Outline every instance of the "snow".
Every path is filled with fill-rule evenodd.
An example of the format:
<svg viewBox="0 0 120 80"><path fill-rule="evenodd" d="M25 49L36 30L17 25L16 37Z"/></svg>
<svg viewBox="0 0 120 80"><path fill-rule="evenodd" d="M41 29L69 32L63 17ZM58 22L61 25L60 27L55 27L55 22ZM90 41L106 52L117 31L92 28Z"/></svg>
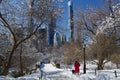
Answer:
<svg viewBox="0 0 120 80"><path fill-rule="evenodd" d="M120 12L120 3L119 3L111 8L113 8L115 18L111 15L113 14L111 14L104 19L103 18L102 22L98 27L96 35L100 34L98 33L103 33L105 29L109 29L115 27L116 25L117 27L119 23L116 23L120 21L120 16L119 18Z"/></svg>
<svg viewBox="0 0 120 80"><path fill-rule="evenodd" d="M61 69L59 69L57 68L51 64L44 64L45 67L42 68L43 71L48 73L51 72L58 72L63 70Z"/></svg>
<svg viewBox="0 0 120 80"><path fill-rule="evenodd" d="M43 68L40 69L42 70L38 69L36 70L38 71L31 73L33 74L22 76L24 77L15 78L11 78L7 76L0 76L0 80L120 80L120 69L116 69L104 70L97 70L95 71L96 66L91 64L87 64L87 73L85 74L83 74L83 72L82 68L83 70L82 65L83 67L82 63L80 69L80 74L72 74L71 70L73 69L66 69L68 68L64 69L59 69L54 66L53 65L49 63L50 64L44 64ZM117 78L114 72L115 70L117 73ZM41 70L42 72L42 78L41 75Z"/></svg>

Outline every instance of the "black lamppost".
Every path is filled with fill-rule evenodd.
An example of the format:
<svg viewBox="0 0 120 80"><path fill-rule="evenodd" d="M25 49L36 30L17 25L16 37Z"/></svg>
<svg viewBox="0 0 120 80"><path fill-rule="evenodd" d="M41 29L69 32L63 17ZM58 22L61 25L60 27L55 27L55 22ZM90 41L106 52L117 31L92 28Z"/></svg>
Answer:
<svg viewBox="0 0 120 80"><path fill-rule="evenodd" d="M83 70L83 74L87 73L86 72L86 59L85 52L86 44L83 44L83 48L84 58L84 63Z"/></svg>

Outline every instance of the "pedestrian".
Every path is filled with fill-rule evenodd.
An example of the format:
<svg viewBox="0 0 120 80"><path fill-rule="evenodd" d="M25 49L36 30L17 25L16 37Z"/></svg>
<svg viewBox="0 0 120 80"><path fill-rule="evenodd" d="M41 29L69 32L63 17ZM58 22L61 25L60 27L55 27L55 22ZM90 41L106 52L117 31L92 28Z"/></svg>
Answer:
<svg viewBox="0 0 120 80"><path fill-rule="evenodd" d="M40 75L41 73L40 78L41 80L43 76L43 70L42 69L44 66L43 62L40 62L39 68L40 70Z"/></svg>
<svg viewBox="0 0 120 80"><path fill-rule="evenodd" d="M74 66L74 70L72 70L72 73L75 74L79 74L80 71L79 66L80 68L80 63L77 61L75 61Z"/></svg>

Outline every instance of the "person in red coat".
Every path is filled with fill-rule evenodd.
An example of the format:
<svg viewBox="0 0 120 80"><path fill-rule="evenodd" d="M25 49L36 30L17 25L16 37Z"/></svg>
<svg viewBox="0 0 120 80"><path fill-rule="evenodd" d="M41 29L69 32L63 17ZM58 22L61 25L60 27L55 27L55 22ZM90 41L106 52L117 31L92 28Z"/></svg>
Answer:
<svg viewBox="0 0 120 80"><path fill-rule="evenodd" d="M75 61L74 66L74 70L72 70L72 73L78 73L78 75L80 71L79 66L80 68L80 63L77 61Z"/></svg>

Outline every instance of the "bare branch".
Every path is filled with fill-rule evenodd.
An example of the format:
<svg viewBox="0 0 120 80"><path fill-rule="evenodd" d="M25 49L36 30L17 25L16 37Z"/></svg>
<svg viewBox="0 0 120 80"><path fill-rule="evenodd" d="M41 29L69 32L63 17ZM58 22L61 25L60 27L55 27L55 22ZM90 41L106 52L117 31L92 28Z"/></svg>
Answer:
<svg viewBox="0 0 120 80"><path fill-rule="evenodd" d="M107 63L111 60L106 60L103 64Z"/></svg>
<svg viewBox="0 0 120 80"><path fill-rule="evenodd" d="M108 2L108 6L110 11L112 15L112 17L115 17L114 14L112 7L112 1L110 0L106 1Z"/></svg>
<svg viewBox="0 0 120 80"><path fill-rule="evenodd" d="M30 34L25 38L18 42L17 45L18 46L23 42L28 39L35 34L40 27L41 27L42 23L42 21L39 26L38 24L38 27Z"/></svg>
<svg viewBox="0 0 120 80"><path fill-rule="evenodd" d="M87 23L84 16L82 16L83 22L87 30L89 31L94 35L95 35L95 31L94 33L93 29L88 28L90 27Z"/></svg>
<svg viewBox="0 0 120 80"><path fill-rule="evenodd" d="M90 62L97 64L98 64L98 62L94 60L93 60Z"/></svg>
<svg viewBox="0 0 120 80"><path fill-rule="evenodd" d="M13 36L14 42L15 44L16 42L16 38L14 33L11 28L9 24L6 20L7 19L3 18L2 14L1 13L0 11L0 17L2 20L6 25L6 26L10 31Z"/></svg>

